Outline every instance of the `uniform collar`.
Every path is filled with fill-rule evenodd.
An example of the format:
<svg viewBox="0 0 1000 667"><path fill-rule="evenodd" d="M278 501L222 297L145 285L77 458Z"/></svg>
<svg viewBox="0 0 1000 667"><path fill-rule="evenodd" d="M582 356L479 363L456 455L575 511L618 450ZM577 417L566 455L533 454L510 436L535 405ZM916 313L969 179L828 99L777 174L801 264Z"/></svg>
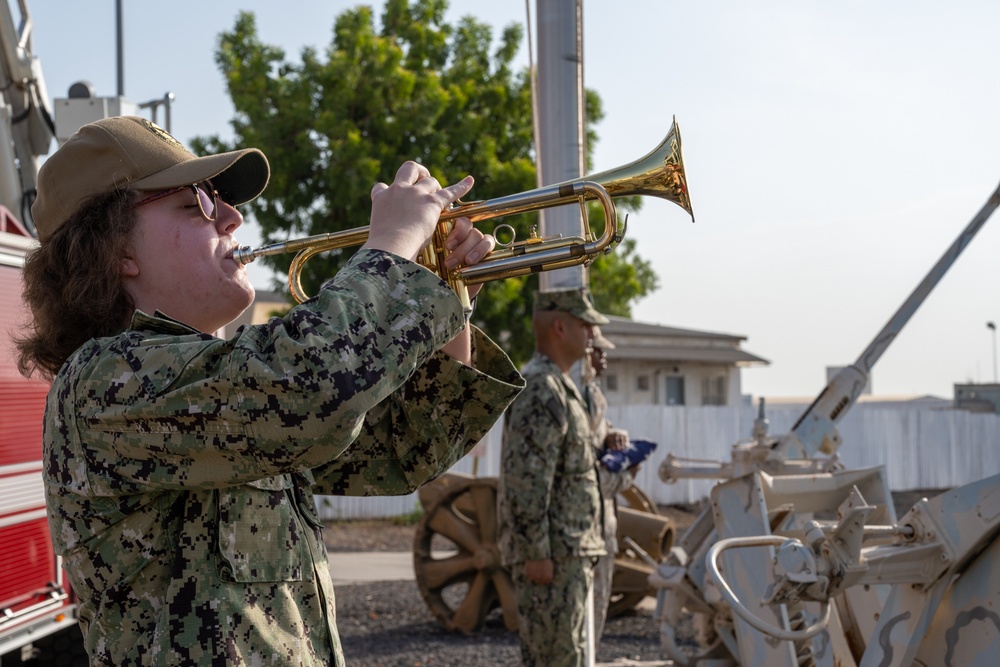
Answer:
<svg viewBox="0 0 1000 667"><path fill-rule="evenodd" d="M582 403L585 402L576 384L568 374L564 372L555 362L546 355L540 352L536 351L531 361L547 366L551 367L552 371L559 376L567 392L571 394Z"/></svg>
<svg viewBox="0 0 1000 667"><path fill-rule="evenodd" d="M190 326L172 318L164 314L158 310L151 316L137 309L133 314L130 324L130 328L136 330L151 330L156 332L177 335L199 334L202 333Z"/></svg>

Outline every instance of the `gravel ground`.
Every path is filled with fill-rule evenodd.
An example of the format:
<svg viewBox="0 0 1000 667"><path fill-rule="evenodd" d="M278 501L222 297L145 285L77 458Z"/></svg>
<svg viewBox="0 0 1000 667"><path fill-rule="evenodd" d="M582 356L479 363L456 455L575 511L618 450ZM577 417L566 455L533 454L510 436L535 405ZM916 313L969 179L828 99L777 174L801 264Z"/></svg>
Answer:
<svg viewBox="0 0 1000 667"><path fill-rule="evenodd" d="M482 629L471 636L445 631L426 607L414 582L379 582L338 587L337 592L338 625L348 665L356 667L467 667L478 665L520 665L516 634L505 629L498 612L493 612ZM657 626L650 613L641 609L608 621L597 659L600 663L624 659L651 661L663 659L657 635Z"/></svg>

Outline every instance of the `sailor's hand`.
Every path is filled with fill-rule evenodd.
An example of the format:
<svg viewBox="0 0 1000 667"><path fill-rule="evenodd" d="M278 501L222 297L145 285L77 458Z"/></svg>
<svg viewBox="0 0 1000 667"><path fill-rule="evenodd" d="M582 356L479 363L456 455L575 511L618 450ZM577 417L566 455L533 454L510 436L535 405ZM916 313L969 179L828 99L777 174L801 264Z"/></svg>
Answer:
<svg viewBox="0 0 1000 667"><path fill-rule="evenodd" d="M606 449L613 451L624 451L628 446L628 435L627 431L620 429L611 429L606 436L604 444Z"/></svg>
<svg viewBox="0 0 1000 667"><path fill-rule="evenodd" d="M372 210L368 239L362 247L390 252L412 261L416 259L431 237L443 211L471 190L474 180L469 176L455 184L443 188L424 166L409 160L398 169L392 184L376 183L371 190Z"/></svg>
<svg viewBox="0 0 1000 667"><path fill-rule="evenodd" d="M479 262L494 249L496 244L493 237L475 228L469 218L463 217L453 220L454 226L445 241L445 247L449 254L445 260L445 268L452 269L462 266L470 266ZM482 284L468 285L469 297L475 297L482 288Z"/></svg>
<svg viewBox="0 0 1000 667"><path fill-rule="evenodd" d="M524 573L526 577L535 584L544 585L550 584L553 580L554 576L554 567L552 559L547 559L543 560L526 560L524 564Z"/></svg>

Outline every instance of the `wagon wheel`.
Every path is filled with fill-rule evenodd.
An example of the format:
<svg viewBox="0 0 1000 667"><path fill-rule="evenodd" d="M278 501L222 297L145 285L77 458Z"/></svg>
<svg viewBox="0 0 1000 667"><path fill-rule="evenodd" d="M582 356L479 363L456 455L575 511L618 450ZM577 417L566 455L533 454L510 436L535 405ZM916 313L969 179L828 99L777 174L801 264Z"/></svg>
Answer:
<svg viewBox="0 0 1000 667"><path fill-rule="evenodd" d="M480 628L488 614L498 606L502 608L504 623L509 630L517 629L517 606L512 584L507 570L501 565L497 539L497 521L496 510L497 478L471 478L460 481L437 498L425 512L418 525L414 545L414 566L416 582L426 604L446 628L469 634Z"/></svg>
<svg viewBox="0 0 1000 667"><path fill-rule="evenodd" d="M645 491L633 484L619 494L618 498L619 504L633 509L655 514L659 513L657 506Z"/></svg>
<svg viewBox="0 0 1000 667"><path fill-rule="evenodd" d="M630 547L624 542L624 536L628 535L650 552L654 559L661 557L671 547L673 532L672 521L660 516L656 504L640 487L633 485L618 494L619 528L618 535L619 549L616 555L607 618L615 617L633 609L646 597L656 593L648 583L648 577L653 569ZM635 511L651 515L645 520L634 521ZM650 538L658 538L658 548L653 550L648 547ZM633 510L631 518L625 515Z"/></svg>

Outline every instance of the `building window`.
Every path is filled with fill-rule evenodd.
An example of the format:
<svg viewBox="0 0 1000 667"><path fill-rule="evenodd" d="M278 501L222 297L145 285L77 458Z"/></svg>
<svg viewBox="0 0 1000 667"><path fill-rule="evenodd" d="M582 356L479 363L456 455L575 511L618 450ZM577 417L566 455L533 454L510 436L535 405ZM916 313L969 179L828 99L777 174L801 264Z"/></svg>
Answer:
<svg viewBox="0 0 1000 667"><path fill-rule="evenodd" d="M639 375L636 379L636 387L637 391L641 391L645 392L650 390L650 383L648 375Z"/></svg>
<svg viewBox="0 0 1000 667"><path fill-rule="evenodd" d="M668 376L666 379L666 405L685 405L685 389L684 378L681 376Z"/></svg>
<svg viewBox="0 0 1000 667"><path fill-rule="evenodd" d="M605 389L610 392L614 392L618 391L618 387L617 376L614 374L609 374L604 376L603 381Z"/></svg>
<svg viewBox="0 0 1000 667"><path fill-rule="evenodd" d="M702 382L702 405L726 405L726 378L723 376L711 378L704 378Z"/></svg>

